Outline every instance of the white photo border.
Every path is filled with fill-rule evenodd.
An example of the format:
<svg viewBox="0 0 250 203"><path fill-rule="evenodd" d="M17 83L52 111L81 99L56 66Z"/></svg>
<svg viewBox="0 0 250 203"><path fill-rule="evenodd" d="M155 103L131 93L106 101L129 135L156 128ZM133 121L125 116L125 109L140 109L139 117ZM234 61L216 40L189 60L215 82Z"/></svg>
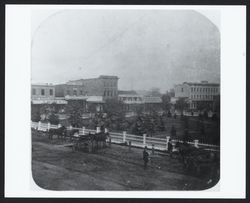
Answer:
<svg viewBox="0 0 250 203"><path fill-rule="evenodd" d="M5 78L6 78L5 85L5 197L85 197L103 198L107 197L128 198L245 198L246 186L246 91L246 6L140 6L76 5L6 5L6 19ZM221 124L221 178L218 184L210 189L202 191L90 191L51 191L40 188L33 180L31 169L31 146L30 123L30 91L31 71L30 62L31 52L30 48L31 40L31 16L30 14L32 9L142 9L190 9L194 10L201 9L216 9L220 10L221 16Z"/></svg>

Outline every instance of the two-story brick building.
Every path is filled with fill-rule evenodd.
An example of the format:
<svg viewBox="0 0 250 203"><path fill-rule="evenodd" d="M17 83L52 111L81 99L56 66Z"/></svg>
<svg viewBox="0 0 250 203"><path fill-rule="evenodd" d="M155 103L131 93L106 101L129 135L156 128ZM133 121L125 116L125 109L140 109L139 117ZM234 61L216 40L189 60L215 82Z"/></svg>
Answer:
<svg viewBox="0 0 250 203"><path fill-rule="evenodd" d="M113 98L117 98L118 94L118 79L120 79L116 76L110 76L102 75L97 78L86 79L82 79L69 81L65 84L57 85L55 86L56 96L67 96L65 95L74 96L97 96L102 97L103 102L107 99Z"/></svg>

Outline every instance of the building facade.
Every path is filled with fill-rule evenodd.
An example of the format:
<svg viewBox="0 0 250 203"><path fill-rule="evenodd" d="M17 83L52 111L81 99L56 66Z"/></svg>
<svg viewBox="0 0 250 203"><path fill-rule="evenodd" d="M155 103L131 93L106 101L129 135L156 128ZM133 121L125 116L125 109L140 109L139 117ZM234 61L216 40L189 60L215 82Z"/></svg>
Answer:
<svg viewBox="0 0 250 203"><path fill-rule="evenodd" d="M57 87L55 88L60 90L56 90L56 96L58 95L62 95L62 91L64 94L64 96L69 95L71 96L74 95L97 96L102 96L104 101L107 99L116 98L118 97L118 79L120 79L116 76L112 76L102 75L97 78L87 79L83 79L71 81L69 81L63 86L55 86ZM64 89L64 92L63 90L59 89Z"/></svg>
<svg viewBox="0 0 250 203"><path fill-rule="evenodd" d="M31 103L35 105L51 104L55 103L56 104L64 105L68 103L67 102L64 98L60 97L55 97L55 88L53 84L49 84L45 83L47 84L32 84L31 87Z"/></svg>
<svg viewBox="0 0 250 203"><path fill-rule="evenodd" d="M216 97L221 94L220 93L220 85L216 83L208 83L208 81L202 81L199 83L184 82L183 84L179 84L175 86L174 91L175 89L175 99L184 98L186 98L189 104L189 108L192 109L212 108Z"/></svg>
<svg viewBox="0 0 250 203"><path fill-rule="evenodd" d="M134 112L141 111L146 112L152 110L158 111L162 109L162 100L160 97L148 96L141 95L136 93L137 92L125 91L119 91L118 99L122 102L123 102L125 110L128 112Z"/></svg>
<svg viewBox="0 0 250 203"><path fill-rule="evenodd" d="M52 84L48 84L49 83L45 84L32 84L31 87L31 98L34 99L54 99L55 97L55 88Z"/></svg>

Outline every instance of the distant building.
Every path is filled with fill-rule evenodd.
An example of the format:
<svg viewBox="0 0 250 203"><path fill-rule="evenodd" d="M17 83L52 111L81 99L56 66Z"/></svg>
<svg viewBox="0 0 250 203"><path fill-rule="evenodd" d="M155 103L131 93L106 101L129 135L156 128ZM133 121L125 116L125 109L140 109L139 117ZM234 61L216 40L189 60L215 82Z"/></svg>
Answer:
<svg viewBox="0 0 250 203"><path fill-rule="evenodd" d="M46 83L44 84L32 84L31 87L31 103L37 105L48 104L52 104L52 103L64 105L67 104L67 101L62 98L56 98L55 95L55 88L53 84L50 84Z"/></svg>
<svg viewBox="0 0 250 203"><path fill-rule="evenodd" d="M54 99L55 97L55 87L51 84L45 83L47 84L32 84L31 89L31 98L34 99Z"/></svg>
<svg viewBox="0 0 250 203"><path fill-rule="evenodd" d="M120 79L116 76L110 76L102 75L97 78L87 79L81 79L77 80L69 81L65 84L61 85L57 85L55 86L56 90L56 96L65 96L69 95L70 96L77 96L81 95L90 96L101 96L105 102L106 99L115 98L117 98L118 94L118 79Z"/></svg>
<svg viewBox="0 0 250 203"><path fill-rule="evenodd" d="M124 107L126 111L131 112L135 112L140 109L140 110L145 112L152 108L153 108L157 111L160 109L158 108L162 106L162 101L161 97L146 96L138 94L134 91L119 91L118 99L124 103Z"/></svg>
<svg viewBox="0 0 250 203"><path fill-rule="evenodd" d="M175 94L175 97L170 100L175 102L180 98L186 98L189 104L189 108L192 109L198 109L203 107L210 108L210 110L213 106L213 102L215 101L215 97L219 95L220 93L220 85L216 83L208 83L208 81L201 81L200 83L184 82L183 84L179 84L175 86L174 90Z"/></svg>

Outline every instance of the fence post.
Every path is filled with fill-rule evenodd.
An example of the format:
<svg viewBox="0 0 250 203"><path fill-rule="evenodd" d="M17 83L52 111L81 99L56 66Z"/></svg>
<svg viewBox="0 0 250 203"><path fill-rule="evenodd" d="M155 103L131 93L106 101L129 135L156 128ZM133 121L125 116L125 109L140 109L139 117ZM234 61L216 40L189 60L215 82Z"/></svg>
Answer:
<svg viewBox="0 0 250 203"><path fill-rule="evenodd" d="M96 127L96 133L100 133L100 127Z"/></svg>
<svg viewBox="0 0 250 203"><path fill-rule="evenodd" d="M85 135L85 127L83 125L82 130L83 135Z"/></svg>
<svg viewBox="0 0 250 203"><path fill-rule="evenodd" d="M104 130L105 133L108 133L108 129L106 127Z"/></svg>
<svg viewBox="0 0 250 203"><path fill-rule="evenodd" d="M40 130L41 128L41 121L39 121L38 124L38 129L36 130Z"/></svg>
<svg viewBox="0 0 250 203"><path fill-rule="evenodd" d="M126 141L126 131L123 131L123 143L127 142Z"/></svg>
<svg viewBox="0 0 250 203"><path fill-rule="evenodd" d="M50 121L48 124L47 130L49 131L50 127Z"/></svg>
<svg viewBox="0 0 250 203"><path fill-rule="evenodd" d="M197 139L195 140L194 141L194 147L199 148L198 144L199 142L199 140Z"/></svg>
<svg viewBox="0 0 250 203"><path fill-rule="evenodd" d="M146 146L146 138L147 134L143 134L143 146Z"/></svg>
<svg viewBox="0 0 250 203"><path fill-rule="evenodd" d="M72 129L72 125L70 125L69 129L70 127L70 132Z"/></svg>
<svg viewBox="0 0 250 203"><path fill-rule="evenodd" d="M57 127L58 128L62 127L61 126L60 122Z"/></svg>
<svg viewBox="0 0 250 203"><path fill-rule="evenodd" d="M166 136L166 150L168 150L168 145L170 138L170 136Z"/></svg>

